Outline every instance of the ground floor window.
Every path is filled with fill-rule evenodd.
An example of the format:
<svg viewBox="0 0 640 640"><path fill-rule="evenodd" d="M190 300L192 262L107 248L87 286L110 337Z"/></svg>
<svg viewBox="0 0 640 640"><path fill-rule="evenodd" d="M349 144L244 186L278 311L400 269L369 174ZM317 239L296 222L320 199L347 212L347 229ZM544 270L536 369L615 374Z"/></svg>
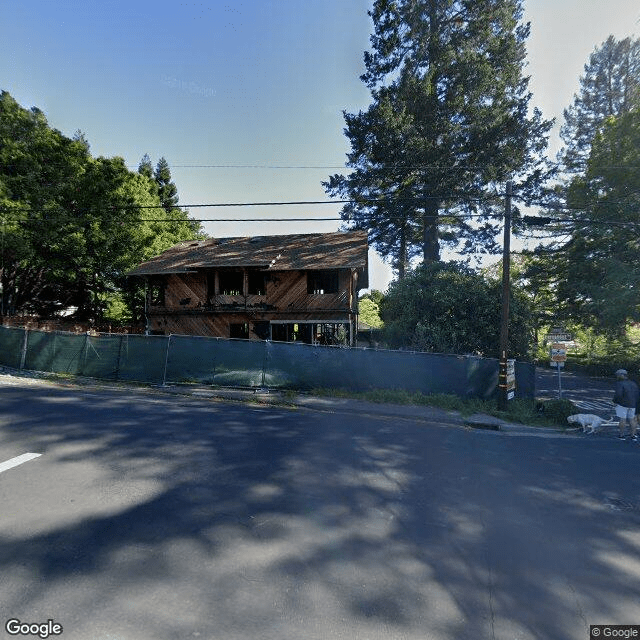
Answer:
<svg viewBox="0 0 640 640"><path fill-rule="evenodd" d="M230 323L229 327L231 332L229 334L230 338L245 339L249 339L249 327L248 323Z"/></svg>
<svg viewBox="0 0 640 640"><path fill-rule="evenodd" d="M348 322L301 322L297 323L271 322L271 338L273 341L290 342L300 342L308 344L331 345L343 345L347 346L351 344L351 338L350 326Z"/></svg>

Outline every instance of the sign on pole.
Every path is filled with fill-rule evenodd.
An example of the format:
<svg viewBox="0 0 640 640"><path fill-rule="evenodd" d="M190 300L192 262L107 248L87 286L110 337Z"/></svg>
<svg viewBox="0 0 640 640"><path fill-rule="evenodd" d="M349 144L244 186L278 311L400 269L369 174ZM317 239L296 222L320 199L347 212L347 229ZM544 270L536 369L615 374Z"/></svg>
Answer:
<svg viewBox="0 0 640 640"><path fill-rule="evenodd" d="M559 366L564 366L564 363L567 359L567 352L565 344L555 343L551 345L550 354L551 365L555 366L557 362L562 364Z"/></svg>
<svg viewBox="0 0 640 640"><path fill-rule="evenodd" d="M561 368L563 368L567 358L566 345L559 343L555 343L551 345L550 354L551 366L556 366L558 374L558 398L561 399L562 397Z"/></svg>
<svg viewBox="0 0 640 640"><path fill-rule="evenodd" d="M515 397L516 382L515 363L515 359L507 359L507 374L506 378L507 392L507 399L510 400Z"/></svg>
<svg viewBox="0 0 640 640"><path fill-rule="evenodd" d="M548 343L571 342L573 341L573 335L561 327L554 327L549 330L544 341Z"/></svg>

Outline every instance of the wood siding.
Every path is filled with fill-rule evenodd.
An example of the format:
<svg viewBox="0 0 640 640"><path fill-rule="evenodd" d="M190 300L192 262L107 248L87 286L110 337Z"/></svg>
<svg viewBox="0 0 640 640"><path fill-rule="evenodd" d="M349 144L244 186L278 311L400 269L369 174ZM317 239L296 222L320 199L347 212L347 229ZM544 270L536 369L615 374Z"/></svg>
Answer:
<svg viewBox="0 0 640 640"><path fill-rule="evenodd" d="M354 330L357 311L357 274L355 269L340 269L338 275L338 293L319 294L307 293L307 271L281 271L269 272L266 284L266 295L245 295L233 296L213 295L208 299L207 281L215 280L206 271L190 274L172 274L166 277L164 306L147 306L148 328L153 332L224 337L230 337L230 324L247 323L249 327L249 339L261 339L259 327L257 334L253 329L257 323L276 321L319 321L348 323ZM245 274L245 292L247 291L247 279Z"/></svg>

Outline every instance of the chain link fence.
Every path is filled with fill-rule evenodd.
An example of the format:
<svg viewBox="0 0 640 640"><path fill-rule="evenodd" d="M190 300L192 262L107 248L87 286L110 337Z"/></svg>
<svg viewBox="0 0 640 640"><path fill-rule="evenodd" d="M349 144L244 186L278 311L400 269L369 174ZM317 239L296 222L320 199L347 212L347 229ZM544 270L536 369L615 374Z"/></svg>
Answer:
<svg viewBox="0 0 640 640"><path fill-rule="evenodd" d="M358 391L377 389L392 389L427 394L446 393L464 397L489 398L497 392L499 360L480 357L337 347L266 341L253 341L179 335L153 336L118 334L81 335L61 332L48 332L0 326L0 364L14 369L77 375L109 380L135 381L154 384L195 383L229 387L309 390L315 388L336 388ZM516 397L531 398L535 396L535 365L516 361Z"/></svg>

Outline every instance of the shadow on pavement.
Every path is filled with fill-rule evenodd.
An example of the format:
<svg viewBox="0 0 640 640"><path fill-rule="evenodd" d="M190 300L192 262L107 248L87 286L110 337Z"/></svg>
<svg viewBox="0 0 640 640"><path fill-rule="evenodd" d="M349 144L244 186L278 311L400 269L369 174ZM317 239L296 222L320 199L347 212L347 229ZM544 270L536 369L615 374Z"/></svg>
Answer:
<svg viewBox="0 0 640 640"><path fill-rule="evenodd" d="M0 593L6 615L27 619L55 617L64 609L65 638L259 638L263 639L392 638L505 638L561 640L586 638L589 623L640 623L640 513L638 476L628 473L640 453L611 442L594 444L581 439L510 438L498 434L326 413L237 406L171 398L149 399L133 394L72 392L43 387L2 389L4 440L41 446L49 480L25 473L25 480L48 497L41 514L24 511L3 491L3 513L14 513L0 525Z"/></svg>

